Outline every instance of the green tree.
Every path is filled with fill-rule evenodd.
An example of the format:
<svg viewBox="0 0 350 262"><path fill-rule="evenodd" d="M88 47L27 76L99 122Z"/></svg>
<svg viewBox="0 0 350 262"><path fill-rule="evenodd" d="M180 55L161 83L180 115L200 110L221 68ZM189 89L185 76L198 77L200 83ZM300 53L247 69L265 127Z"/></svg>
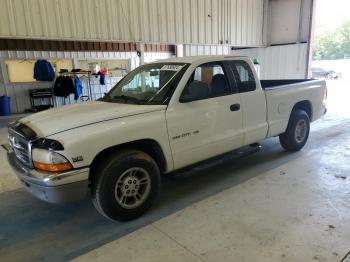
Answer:
<svg viewBox="0 0 350 262"><path fill-rule="evenodd" d="M339 30L340 39L341 43L341 49L343 53L343 57L349 57L350 55L350 21L347 21L347 22L343 24L341 28Z"/></svg>
<svg viewBox="0 0 350 262"><path fill-rule="evenodd" d="M342 59L347 56L350 56L350 21L346 21L342 26L335 30L331 32L327 31L321 34L317 35L314 40L313 55L314 60L325 60Z"/></svg>

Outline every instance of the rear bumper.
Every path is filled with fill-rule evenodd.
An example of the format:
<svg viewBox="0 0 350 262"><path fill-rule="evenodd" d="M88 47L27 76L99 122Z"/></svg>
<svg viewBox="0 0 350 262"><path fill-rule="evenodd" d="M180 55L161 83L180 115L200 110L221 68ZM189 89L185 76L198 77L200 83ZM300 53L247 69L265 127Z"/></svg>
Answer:
<svg viewBox="0 0 350 262"><path fill-rule="evenodd" d="M28 168L18 161L13 151L9 150L7 153L8 162L16 174L19 179L27 190L36 197L47 202L54 203L64 203L82 200L86 197L88 186L89 168L84 168L57 174L46 173L37 171L37 170Z"/></svg>

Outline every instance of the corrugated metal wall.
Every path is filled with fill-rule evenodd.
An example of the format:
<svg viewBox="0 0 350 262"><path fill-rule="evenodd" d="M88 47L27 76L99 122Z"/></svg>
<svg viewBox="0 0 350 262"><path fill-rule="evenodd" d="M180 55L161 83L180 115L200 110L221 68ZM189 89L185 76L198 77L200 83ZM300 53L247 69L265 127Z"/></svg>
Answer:
<svg viewBox="0 0 350 262"><path fill-rule="evenodd" d="M0 51L0 63L7 59L76 59L87 60L95 59L102 60L106 59L119 60L130 60L130 70L138 66L139 58L135 52L67 52L27 51ZM11 97L11 113L18 113L26 111L24 110L30 108L29 90L39 88L46 88L53 87L53 82L31 82L29 83L0 83L0 95L7 95ZM105 92L106 92L120 79L118 78L107 77L107 81L105 86L101 86L99 83L99 79L92 78L91 83L93 91L93 98L95 99ZM149 62L160 59L168 58L172 56L172 53L148 52L145 55L145 62ZM73 95L72 95L66 99L62 98L55 98L55 102L56 106L79 102L81 100L75 101ZM87 79L83 80L83 95L88 95Z"/></svg>
<svg viewBox="0 0 350 262"><path fill-rule="evenodd" d="M226 55L230 54L230 52L231 48L229 46L213 45L184 45L183 48L183 55L186 56L190 56L209 55Z"/></svg>
<svg viewBox="0 0 350 262"><path fill-rule="evenodd" d="M264 0L97 0L0 0L0 37L83 40L149 42L164 43L221 44L240 46L262 46L263 4Z"/></svg>
<svg viewBox="0 0 350 262"><path fill-rule="evenodd" d="M261 79L295 79L306 78L307 72L307 52L308 44L294 44L292 45L273 46L265 48L260 48L244 49L231 51L231 55L241 55L248 56L252 58L259 58L261 66L260 69L260 75Z"/></svg>
<svg viewBox="0 0 350 262"><path fill-rule="evenodd" d="M169 58L175 55L171 54L173 53L156 52L146 52L144 55L144 62L147 63L149 63L158 60Z"/></svg>

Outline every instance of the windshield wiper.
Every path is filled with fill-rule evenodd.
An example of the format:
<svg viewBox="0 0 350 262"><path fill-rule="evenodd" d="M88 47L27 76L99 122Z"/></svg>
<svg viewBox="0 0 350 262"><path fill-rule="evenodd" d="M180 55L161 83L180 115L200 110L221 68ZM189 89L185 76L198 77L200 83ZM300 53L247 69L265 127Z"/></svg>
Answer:
<svg viewBox="0 0 350 262"><path fill-rule="evenodd" d="M98 101L102 101L111 100L112 99L110 95L108 93L104 93L104 96L99 98L99 99L96 100Z"/></svg>
<svg viewBox="0 0 350 262"><path fill-rule="evenodd" d="M104 97L102 98L106 98L111 99L112 98L108 93L104 93Z"/></svg>
<svg viewBox="0 0 350 262"><path fill-rule="evenodd" d="M134 102L138 104L143 101L137 99L137 98L129 96L124 95L120 95L118 96L113 96L113 99L122 99L122 100Z"/></svg>

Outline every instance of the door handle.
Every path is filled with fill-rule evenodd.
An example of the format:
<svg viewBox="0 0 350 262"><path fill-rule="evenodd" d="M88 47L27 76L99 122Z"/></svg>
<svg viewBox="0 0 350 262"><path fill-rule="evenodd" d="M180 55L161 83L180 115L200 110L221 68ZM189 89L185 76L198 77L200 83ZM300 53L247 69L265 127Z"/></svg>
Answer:
<svg viewBox="0 0 350 262"><path fill-rule="evenodd" d="M236 111L240 110L240 104L233 104L230 106L230 110L232 111Z"/></svg>

